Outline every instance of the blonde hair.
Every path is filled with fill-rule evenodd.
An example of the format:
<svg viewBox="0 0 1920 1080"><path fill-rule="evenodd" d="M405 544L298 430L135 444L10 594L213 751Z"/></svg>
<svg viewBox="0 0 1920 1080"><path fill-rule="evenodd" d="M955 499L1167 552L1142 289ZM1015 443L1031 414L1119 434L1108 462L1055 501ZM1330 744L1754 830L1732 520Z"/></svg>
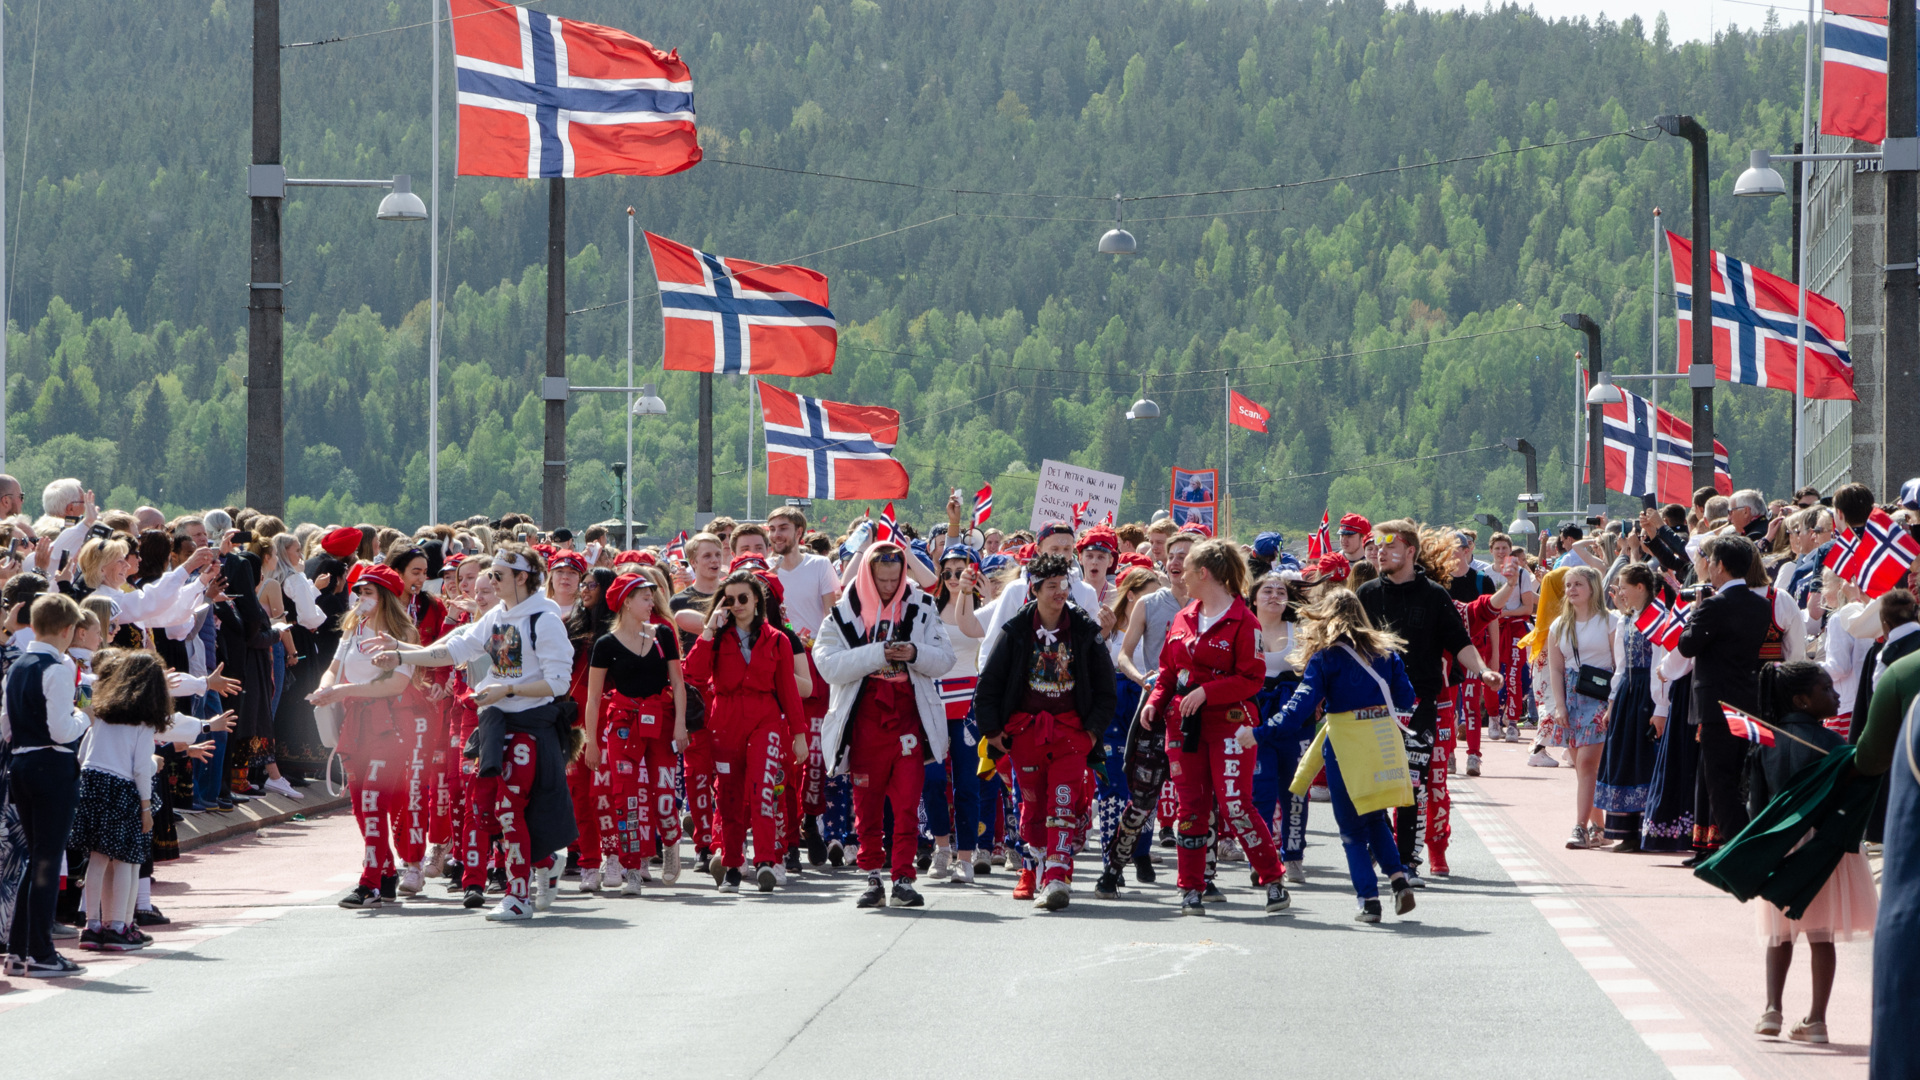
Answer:
<svg viewBox="0 0 1920 1080"><path fill-rule="evenodd" d="M1556 641L1565 641L1572 635L1578 616L1566 586L1576 579L1585 581L1589 585L1592 610L1588 618L1603 614L1606 609L1602 580L1598 571L1590 566L1581 565L1567 568L1563 586L1564 605L1551 624L1550 637Z"/></svg>
<svg viewBox="0 0 1920 1080"><path fill-rule="evenodd" d="M1185 565L1190 572L1194 567L1203 569L1230 594L1236 598L1245 595L1248 572L1247 564L1238 546L1226 539L1216 538L1203 540L1193 546L1186 556Z"/></svg>
<svg viewBox="0 0 1920 1080"><path fill-rule="evenodd" d="M364 620L356 604L351 606L341 622L341 635L350 641L363 622L376 621L380 628L391 637L413 644L419 644L419 632L401 599L376 583L365 579L355 583L354 589L363 584L372 586L376 599L374 614L378 616L378 620Z"/></svg>
<svg viewBox="0 0 1920 1080"><path fill-rule="evenodd" d="M1305 618L1295 634L1296 647L1286 660L1297 670L1304 670L1305 664L1318 652L1344 644L1350 645L1369 659L1403 651L1407 642L1399 635L1373 627L1356 592L1341 587L1327 592L1303 612Z"/></svg>
<svg viewBox="0 0 1920 1080"><path fill-rule="evenodd" d="M1121 576L1107 605L1114 615L1117 627L1123 632L1130 616L1133 605L1149 586L1157 587L1159 583L1158 575L1150 569L1135 566L1127 568Z"/></svg>
<svg viewBox="0 0 1920 1080"><path fill-rule="evenodd" d="M656 567L641 564L635 567L634 573L652 582L650 616L666 614L662 598L671 598L671 589L663 573ZM610 629L616 631L622 629L622 610L613 610ZM621 608L625 607L624 599Z"/></svg>
<svg viewBox="0 0 1920 1080"><path fill-rule="evenodd" d="M89 588L101 588L106 566L113 562L126 560L130 549L125 541L113 538L96 537L87 541L78 555L78 567L83 580Z"/></svg>

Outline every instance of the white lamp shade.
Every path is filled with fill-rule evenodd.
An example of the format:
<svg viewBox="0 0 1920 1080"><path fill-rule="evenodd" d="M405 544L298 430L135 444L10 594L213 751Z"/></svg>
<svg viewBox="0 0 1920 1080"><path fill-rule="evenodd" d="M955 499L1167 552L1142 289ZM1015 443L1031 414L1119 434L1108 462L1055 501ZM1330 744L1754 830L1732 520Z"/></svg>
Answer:
<svg viewBox="0 0 1920 1080"><path fill-rule="evenodd" d="M1099 240L1098 253L1119 255L1137 253L1137 241L1129 231L1119 228L1114 228L1105 233Z"/></svg>
<svg viewBox="0 0 1920 1080"><path fill-rule="evenodd" d="M1736 181L1733 194L1742 197L1774 197L1786 194L1786 186L1779 172L1771 166L1769 152L1762 150L1751 151L1749 166Z"/></svg>

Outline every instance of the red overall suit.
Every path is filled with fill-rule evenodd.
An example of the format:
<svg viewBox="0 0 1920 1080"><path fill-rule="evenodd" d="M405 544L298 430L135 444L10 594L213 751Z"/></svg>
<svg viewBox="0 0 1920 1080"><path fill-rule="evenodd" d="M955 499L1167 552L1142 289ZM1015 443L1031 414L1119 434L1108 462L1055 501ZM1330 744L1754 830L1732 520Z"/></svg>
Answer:
<svg viewBox="0 0 1920 1080"><path fill-rule="evenodd" d="M577 854L581 869L594 869L600 866L603 851L602 818L611 816L609 776L604 756L600 770L588 768L583 757L568 763L567 785L579 836L569 850ZM587 675L592 643L575 641L571 681L567 694L577 704L577 725L590 722L586 715Z"/></svg>
<svg viewBox="0 0 1920 1080"><path fill-rule="evenodd" d="M348 796L365 848L360 885L378 890L382 878L397 872L391 841L404 837L407 824L406 803L410 750L415 724L414 717L423 713L424 700L410 687L395 698L346 698L337 749L346 772Z"/></svg>
<svg viewBox="0 0 1920 1080"><path fill-rule="evenodd" d="M912 882L917 878L916 865L919 804L925 778L925 740L911 679L903 671L896 681L872 675L865 680L849 723L848 771L856 833L859 837L858 868L873 874L887 861L886 808L891 803L893 818L890 873L894 882Z"/></svg>
<svg viewBox="0 0 1920 1080"><path fill-rule="evenodd" d="M603 812L599 824L602 854L618 856L624 866L637 867L641 859L651 858L681 839L673 779L676 763L672 742L674 723L674 699L670 688L648 697L635 699L607 686L602 689L599 739L602 750L602 767L598 774L608 777L605 787L596 786L596 802L604 802L611 808Z"/></svg>
<svg viewBox="0 0 1920 1080"><path fill-rule="evenodd" d="M779 629L763 624L748 656L742 654L737 634L730 623L712 636L701 635L682 664L687 682L709 687L706 727L712 749L719 824L716 838L724 867L742 867L750 820L756 862L779 862L782 858L776 820L778 787L793 737L806 731L805 715L794 680L794 661L790 640ZM687 779L691 802L695 783L691 774Z"/></svg>
<svg viewBox="0 0 1920 1080"><path fill-rule="evenodd" d="M1253 808L1250 796L1257 751L1240 745L1236 736L1241 727L1258 723L1259 712L1252 700L1264 684L1264 659L1256 644L1257 619L1238 598L1204 633L1199 630L1200 604L1193 601L1173 619L1160 660L1159 676L1148 700L1158 722L1164 725L1171 777L1177 792L1178 887L1184 891L1204 888L1210 820L1217 805L1225 826L1237 837L1261 886L1279 879L1283 872L1268 823ZM1198 736L1194 750L1184 749L1184 719L1178 705L1186 693L1205 688L1205 701L1198 713Z"/></svg>
<svg viewBox="0 0 1920 1080"><path fill-rule="evenodd" d="M825 766L820 739L821 722L827 713L829 702L829 687L813 662L809 639L802 639L806 646L801 655L808 667L813 693L801 701L807 724L809 759L803 774L796 776L797 769L789 769L783 797L781 841L789 850L801 842L803 816L817 815L825 811Z"/></svg>
<svg viewBox="0 0 1920 1080"><path fill-rule="evenodd" d="M447 844L453 839L452 815L453 793L458 773L458 744L449 747L451 737L449 733L455 718L450 712L448 698L424 703L428 722L418 768L409 767L409 808L417 802L422 806L419 814L424 843ZM453 627L448 621L446 608L437 598L423 591L415 596L409 606L424 645L435 643ZM450 684L452 673L449 669L423 669L428 681L445 687Z"/></svg>

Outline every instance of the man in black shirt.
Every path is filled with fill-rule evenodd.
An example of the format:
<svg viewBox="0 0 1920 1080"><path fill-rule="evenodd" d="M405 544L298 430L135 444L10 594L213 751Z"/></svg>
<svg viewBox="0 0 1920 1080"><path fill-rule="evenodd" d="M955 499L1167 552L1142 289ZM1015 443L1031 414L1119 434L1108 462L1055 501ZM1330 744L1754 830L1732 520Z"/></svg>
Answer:
<svg viewBox="0 0 1920 1080"><path fill-rule="evenodd" d="M1446 577L1444 566L1437 563L1432 574L1419 563L1422 550L1418 526L1409 519L1400 519L1375 526L1375 539L1379 551L1381 576L1362 585L1357 594L1375 628L1391 631L1408 642L1402 658L1418 700L1408 728L1407 751L1415 792L1415 804L1395 810L1395 830L1402 861L1412 884L1423 886L1416 869L1421 865L1429 815L1443 819L1448 809L1444 781L1444 764L1433 761L1438 703L1446 688L1443 658L1451 655L1473 677L1495 690L1502 684L1499 675L1484 664L1446 588L1435 579ZM1445 559L1450 541L1433 544L1435 557Z"/></svg>
<svg viewBox="0 0 1920 1080"><path fill-rule="evenodd" d="M715 769L711 740L704 727L705 704L697 689L689 684L687 698L688 744L682 753L687 805L696 852L696 871L706 874L712 849L715 805L712 788ZM726 558L723 542L711 532L702 532L690 538L684 547L694 578L693 584L672 596L670 606L680 636L681 656L686 656L704 626L707 604L718 589Z"/></svg>

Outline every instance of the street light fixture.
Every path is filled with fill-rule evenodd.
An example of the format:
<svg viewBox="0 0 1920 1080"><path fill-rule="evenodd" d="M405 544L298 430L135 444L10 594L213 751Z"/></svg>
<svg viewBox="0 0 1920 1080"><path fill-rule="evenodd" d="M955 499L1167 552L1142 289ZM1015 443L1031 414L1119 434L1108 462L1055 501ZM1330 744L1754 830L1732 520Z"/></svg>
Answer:
<svg viewBox="0 0 1920 1080"><path fill-rule="evenodd" d="M1732 194L1741 197L1774 197L1786 194L1786 185L1778 171L1771 167L1769 151L1764 150L1753 150L1750 154L1750 165L1737 179Z"/></svg>
<svg viewBox="0 0 1920 1080"><path fill-rule="evenodd" d="M663 400L657 396L654 385L648 384L640 387L640 394L635 399L631 409L631 415L638 417L667 415L667 409Z"/></svg>
<svg viewBox="0 0 1920 1080"><path fill-rule="evenodd" d="M385 221L421 221L427 219L427 210L422 200L410 190L410 175L397 175L391 182L391 192L381 200L377 213L377 219Z"/></svg>
<svg viewBox="0 0 1920 1080"><path fill-rule="evenodd" d="M1613 382L1609 372L1602 370L1598 375L1595 382L1586 395L1587 406L1603 406L1625 403L1625 395Z"/></svg>
<svg viewBox="0 0 1920 1080"><path fill-rule="evenodd" d="M1117 192L1114 196L1115 227L1106 232L1099 240L1098 249L1100 254L1128 255L1137 253L1137 242L1134 236L1121 226L1122 220L1121 211L1123 199ZM1152 415L1158 415L1157 409Z"/></svg>

